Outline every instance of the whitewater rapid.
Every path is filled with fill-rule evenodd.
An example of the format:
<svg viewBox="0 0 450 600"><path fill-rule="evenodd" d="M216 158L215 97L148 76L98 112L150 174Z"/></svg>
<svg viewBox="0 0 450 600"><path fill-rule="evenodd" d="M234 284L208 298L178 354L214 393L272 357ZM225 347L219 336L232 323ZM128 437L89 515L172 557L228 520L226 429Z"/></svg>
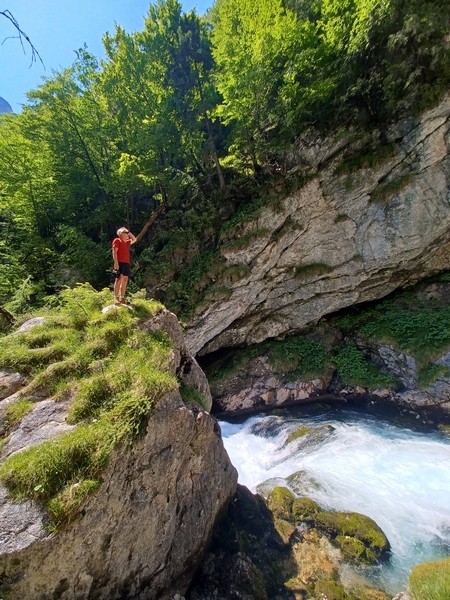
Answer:
<svg viewBox="0 0 450 600"><path fill-rule="evenodd" d="M436 431L421 432L364 414L348 411L317 417L297 417L292 412L282 417L263 415L253 417L240 424L221 422L223 440L232 462L238 470L239 482L256 493L258 485L275 477L277 485L286 485L299 495L307 495L326 508L364 513L374 519L387 535L392 547L391 563L373 574L388 591L398 591L406 582L411 567L417 563L450 555L450 437ZM325 424L332 425L335 430L322 441L309 447L298 447L297 443L286 444L287 434L302 425L316 427ZM301 492L284 479L299 471L303 472Z"/></svg>

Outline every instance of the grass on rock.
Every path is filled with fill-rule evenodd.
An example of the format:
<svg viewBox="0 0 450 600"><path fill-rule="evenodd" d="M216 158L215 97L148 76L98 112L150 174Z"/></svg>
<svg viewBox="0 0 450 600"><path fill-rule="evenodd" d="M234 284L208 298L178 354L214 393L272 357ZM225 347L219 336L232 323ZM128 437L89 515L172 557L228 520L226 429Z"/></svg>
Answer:
<svg viewBox="0 0 450 600"><path fill-rule="evenodd" d="M0 368L12 368L30 375L31 381L24 391L28 399L17 402L9 408L8 422L18 423L24 414L32 410L32 393L41 390L72 399L67 420L75 426L72 431L13 455L0 464L0 478L14 497L37 499L45 502L54 521L58 526L70 517L89 494L97 488L103 470L113 449L119 444L129 442L142 432L152 407L160 396L179 387L178 381L168 370L172 345L169 337L162 333L146 333L138 328L139 320L157 315L164 307L157 302L140 299L133 300L133 311L121 307L103 314L100 309L112 299L108 289L98 293L88 285L81 285L61 293L55 307L47 312L44 323L24 333L3 337Z"/></svg>

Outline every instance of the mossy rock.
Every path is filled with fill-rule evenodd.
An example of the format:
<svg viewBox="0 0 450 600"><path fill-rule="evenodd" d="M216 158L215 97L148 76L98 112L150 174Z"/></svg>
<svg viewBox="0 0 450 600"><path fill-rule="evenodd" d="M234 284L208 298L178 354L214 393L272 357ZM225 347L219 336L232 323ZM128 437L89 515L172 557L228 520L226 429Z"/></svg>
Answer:
<svg viewBox="0 0 450 600"><path fill-rule="evenodd" d="M314 522L316 527L323 533L336 540L338 544L344 543L343 552L353 556L362 555L366 564L371 564L376 561L385 558L390 549L390 544L384 533L378 525L368 516L353 512L320 512L315 515ZM366 549L365 553L361 553L361 548L359 544L348 541L348 538L354 538L363 543Z"/></svg>
<svg viewBox="0 0 450 600"><path fill-rule="evenodd" d="M309 446L321 443L335 431L335 427L329 424L325 425L322 425L318 427L311 427L301 426L290 432L286 440L285 445L301 439L301 443Z"/></svg>
<svg viewBox="0 0 450 600"><path fill-rule="evenodd" d="M293 515L296 523L298 524L302 522L309 522L314 521L314 518L317 513L322 512L320 505L312 499L305 497L301 497L295 499L293 503L292 510Z"/></svg>
<svg viewBox="0 0 450 600"><path fill-rule="evenodd" d="M322 489L322 485L316 480L306 471L297 471L286 478L287 483L296 495L301 496L306 496Z"/></svg>
<svg viewBox="0 0 450 600"><path fill-rule="evenodd" d="M417 565L412 569L409 580L409 586L412 600L448 600L450 597L450 557L446 559L424 563Z"/></svg>
<svg viewBox="0 0 450 600"><path fill-rule="evenodd" d="M282 519L291 523L295 522L294 521L292 510L294 500L294 496L288 488L284 487L275 487L269 495L266 503L276 519Z"/></svg>
<svg viewBox="0 0 450 600"><path fill-rule="evenodd" d="M373 564L376 560L375 553L360 540L354 537L348 536L341 536L337 535L336 540L345 558L346 559L354 563Z"/></svg>
<svg viewBox="0 0 450 600"><path fill-rule="evenodd" d="M286 442L288 444L300 438L308 435L312 433L313 429L310 427L304 426L300 426L294 430L289 433Z"/></svg>
<svg viewBox="0 0 450 600"><path fill-rule="evenodd" d="M359 586L350 590L351 596L355 600L391 600L392 596L383 591L371 588Z"/></svg>
<svg viewBox="0 0 450 600"><path fill-rule="evenodd" d="M275 519L274 524L276 529L280 535L282 539L285 544L290 544L294 536L297 531L297 529L292 523L287 521L283 519Z"/></svg>
<svg viewBox="0 0 450 600"><path fill-rule="evenodd" d="M314 598L318 600L326 598L326 600L352 600L345 590L342 585L333 580L319 580L314 587Z"/></svg>

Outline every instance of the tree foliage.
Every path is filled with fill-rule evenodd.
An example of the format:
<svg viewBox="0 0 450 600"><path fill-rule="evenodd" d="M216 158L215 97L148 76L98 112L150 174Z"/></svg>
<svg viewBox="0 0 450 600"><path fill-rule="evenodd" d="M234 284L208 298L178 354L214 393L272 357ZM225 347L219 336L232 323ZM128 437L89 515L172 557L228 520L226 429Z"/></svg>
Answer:
<svg viewBox="0 0 450 600"><path fill-rule="evenodd" d="M230 193L225 187L238 175L272 175L282 169L285 150L311 125L324 131L351 124L358 127L381 126L405 114L419 111L437 101L450 84L450 58L448 38L450 6L442 0L217 0L205 19L192 12L184 13L179 0L158 0L150 6L141 31L129 34L120 26L103 37L105 56L101 61L81 47L72 66L47 78L42 85L28 93L28 102L21 114L0 116L0 256L8 274L0 284L0 302L8 302L14 293L30 283L47 293L68 282L88 280L98 286L106 283L110 240L118 226L124 223L149 241L148 225L159 206L167 207L165 219L173 230L154 236L154 247L144 252L154 262L161 256L170 256L171 269L179 272L184 258L198 259Z"/></svg>

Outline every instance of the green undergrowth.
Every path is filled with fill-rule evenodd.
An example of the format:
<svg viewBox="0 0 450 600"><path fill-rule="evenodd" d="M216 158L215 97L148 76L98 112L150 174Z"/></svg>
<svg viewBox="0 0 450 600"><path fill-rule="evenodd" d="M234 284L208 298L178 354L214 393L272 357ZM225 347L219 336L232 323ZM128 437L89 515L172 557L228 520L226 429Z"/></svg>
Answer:
<svg viewBox="0 0 450 600"><path fill-rule="evenodd" d="M373 149L373 151L361 152L345 158L334 170L334 175L339 175L351 173L355 170L366 168L370 168L373 169L392 157L395 153L397 149L397 145L394 143L389 143Z"/></svg>
<svg viewBox="0 0 450 600"><path fill-rule="evenodd" d="M259 344L251 345L235 351L222 361L219 368L214 370L210 376L211 384L230 379L246 368L251 360L259 356L267 355L269 363L276 371L283 375L289 380L294 380L299 377L309 378L324 375L331 366L331 358L324 344L306 336L293 336L284 340L272 340Z"/></svg>
<svg viewBox="0 0 450 600"><path fill-rule="evenodd" d="M38 391L53 395L56 402L60 396L71 400L67 421L75 427L72 431L9 457L0 465L0 478L14 497L41 500L47 505L54 524L58 525L71 516L76 508L97 485L111 452L118 444L129 442L141 433L150 411L160 396L178 387L178 383L168 370L172 344L167 334L142 332L137 326L141 319L155 316L164 308L160 303L137 298L133 299L133 311L121 306L102 315L101 308L112 301L110 291L97 292L87 284L63 291L46 314L44 323L23 334L15 334L3 338L0 368L12 368L29 374L31 382L23 391L24 399L11 406L8 418L15 423L33 407L29 399Z"/></svg>
<svg viewBox="0 0 450 600"><path fill-rule="evenodd" d="M380 343L391 344L398 350L415 357L419 373L419 382L423 385L430 384L437 376L447 373L446 369L431 364L441 355L450 348L450 307L443 302L421 300L412 292L403 292L394 296L371 307L364 307L349 314L330 320L332 324L340 329L345 334L355 335Z"/></svg>
<svg viewBox="0 0 450 600"><path fill-rule="evenodd" d="M344 384L349 385L359 385L371 389L375 389L381 387L395 387L397 382L392 376L382 373L378 367L367 360L362 351L358 349L354 343L350 342L341 347L334 358L337 370Z"/></svg>

